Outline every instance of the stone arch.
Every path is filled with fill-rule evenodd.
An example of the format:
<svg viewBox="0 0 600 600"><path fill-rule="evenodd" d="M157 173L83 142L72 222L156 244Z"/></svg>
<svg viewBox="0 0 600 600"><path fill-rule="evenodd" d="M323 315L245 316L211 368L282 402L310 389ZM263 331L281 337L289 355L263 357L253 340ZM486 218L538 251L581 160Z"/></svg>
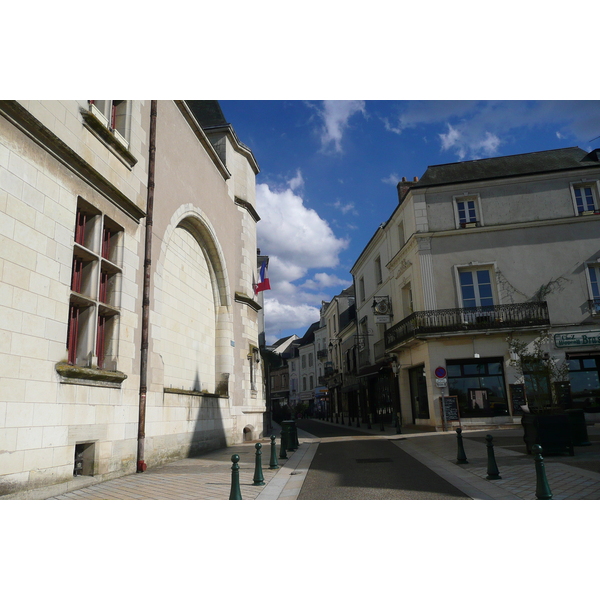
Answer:
<svg viewBox="0 0 600 600"><path fill-rule="evenodd" d="M155 275L155 304L157 331L154 337L155 351L160 354L164 365L163 378L164 386L228 395L228 380L232 369L233 359L230 341L233 337L229 283L224 255L213 227L204 213L193 205L183 205L173 215L163 237Z"/></svg>
<svg viewBox="0 0 600 600"><path fill-rule="evenodd" d="M243 429L243 440L244 442L251 441L254 439L255 426L248 424Z"/></svg>

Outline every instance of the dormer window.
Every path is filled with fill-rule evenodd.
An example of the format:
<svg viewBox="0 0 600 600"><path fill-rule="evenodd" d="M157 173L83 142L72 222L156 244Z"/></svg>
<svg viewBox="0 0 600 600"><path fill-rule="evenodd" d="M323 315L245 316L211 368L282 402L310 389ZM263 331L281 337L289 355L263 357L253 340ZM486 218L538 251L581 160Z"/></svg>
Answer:
<svg viewBox="0 0 600 600"><path fill-rule="evenodd" d="M478 195L465 195L454 198L454 210L455 214L456 228L469 228L483 225L482 224L480 200Z"/></svg>

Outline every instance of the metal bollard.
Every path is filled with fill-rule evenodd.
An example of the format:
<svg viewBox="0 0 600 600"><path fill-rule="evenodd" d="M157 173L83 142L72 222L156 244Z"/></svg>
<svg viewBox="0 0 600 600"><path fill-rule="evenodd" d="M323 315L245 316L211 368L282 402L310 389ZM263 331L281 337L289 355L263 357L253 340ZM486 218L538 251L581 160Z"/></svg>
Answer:
<svg viewBox="0 0 600 600"><path fill-rule="evenodd" d="M270 463L269 468L272 469L277 469L279 468L277 459L276 446L276 438L275 434L270 436L271 442Z"/></svg>
<svg viewBox="0 0 600 600"><path fill-rule="evenodd" d="M298 449L299 447L299 443L298 432L296 422L293 422L292 426L293 442L294 450Z"/></svg>
<svg viewBox="0 0 600 600"><path fill-rule="evenodd" d="M542 454L542 447L538 444L532 445L532 450L535 455L536 483L536 491L535 495L538 500L547 500L552 499L553 496L546 477L544 464Z"/></svg>
<svg viewBox="0 0 600 600"><path fill-rule="evenodd" d="M396 429L396 434L401 434L401 416L400 412L397 412L396 415L396 425L395 423Z"/></svg>
<svg viewBox="0 0 600 600"><path fill-rule="evenodd" d="M238 463L240 459L239 454L235 454L230 458L233 464L231 470L232 468L231 488L229 500L242 500L239 479L239 467Z"/></svg>
<svg viewBox="0 0 600 600"><path fill-rule="evenodd" d="M255 446L256 450L255 461L255 469L253 481L253 486L260 486L265 485L262 469L262 443L256 443Z"/></svg>
<svg viewBox="0 0 600 600"><path fill-rule="evenodd" d="M457 464L468 464L468 462L464 449L463 441L462 436L462 431L461 427L456 429L457 437L457 447L458 445L457 453Z"/></svg>
<svg viewBox="0 0 600 600"><path fill-rule="evenodd" d="M487 455L488 459L487 466L487 475L486 479L490 480L494 480L501 479L494 455L493 438L489 433L486 437Z"/></svg>
<svg viewBox="0 0 600 600"><path fill-rule="evenodd" d="M282 428L281 433L281 438L280 453L279 458L282 459L287 459L286 449L287 445L287 433L286 429Z"/></svg>

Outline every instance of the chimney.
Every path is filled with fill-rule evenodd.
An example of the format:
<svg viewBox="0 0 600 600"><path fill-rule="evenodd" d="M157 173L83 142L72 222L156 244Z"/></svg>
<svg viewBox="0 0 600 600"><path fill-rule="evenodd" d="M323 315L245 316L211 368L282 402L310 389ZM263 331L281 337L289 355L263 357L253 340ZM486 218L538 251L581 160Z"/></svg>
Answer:
<svg viewBox="0 0 600 600"><path fill-rule="evenodd" d="M400 181L397 186L399 202L401 204L405 198L410 188L415 185L418 181L418 177L415 176L412 182L407 181L406 177L402 177L401 183Z"/></svg>

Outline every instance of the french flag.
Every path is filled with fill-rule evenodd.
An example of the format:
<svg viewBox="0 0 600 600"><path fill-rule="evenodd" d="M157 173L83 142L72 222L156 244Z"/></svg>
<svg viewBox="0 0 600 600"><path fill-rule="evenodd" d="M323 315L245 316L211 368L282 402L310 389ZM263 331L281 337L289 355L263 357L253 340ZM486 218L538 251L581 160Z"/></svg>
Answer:
<svg viewBox="0 0 600 600"><path fill-rule="evenodd" d="M262 262L260 272L260 277L259 281L254 287L255 295L262 291L271 289L269 280L267 272L267 262Z"/></svg>

